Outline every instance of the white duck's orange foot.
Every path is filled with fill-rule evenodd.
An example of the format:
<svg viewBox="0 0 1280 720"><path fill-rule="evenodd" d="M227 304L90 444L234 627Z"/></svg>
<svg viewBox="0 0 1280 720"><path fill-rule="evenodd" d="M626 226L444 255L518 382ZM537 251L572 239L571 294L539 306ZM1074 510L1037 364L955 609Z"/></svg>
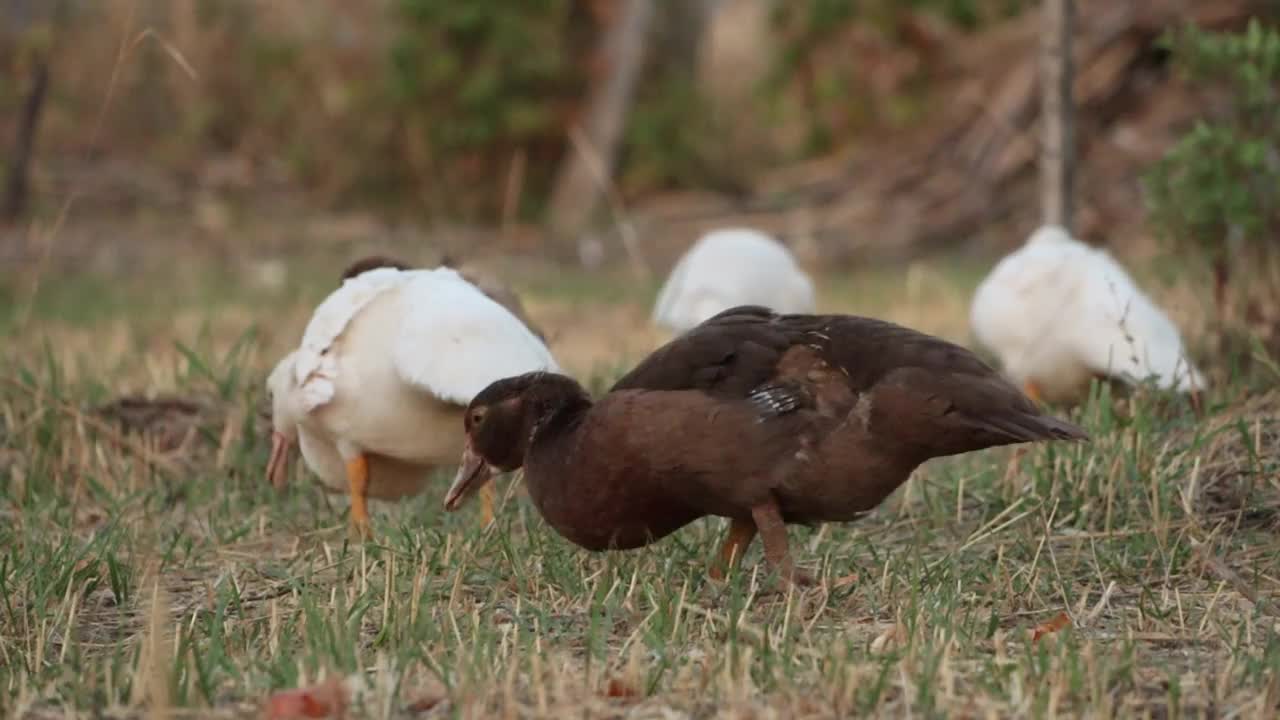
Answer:
<svg viewBox="0 0 1280 720"><path fill-rule="evenodd" d="M1043 396L1040 388L1038 384L1031 380L1027 380L1023 385L1022 389L1025 395L1034 402L1039 404L1043 402Z"/></svg>
<svg viewBox="0 0 1280 720"><path fill-rule="evenodd" d="M372 536L367 505L369 478L369 471L366 457L361 454L346 463L346 469L350 492L351 504L350 526L356 538L360 540L369 540Z"/></svg>
<svg viewBox="0 0 1280 720"><path fill-rule="evenodd" d="M370 521L367 515L362 518L357 516L353 513L350 519L349 530L351 537L358 542L371 540L373 537Z"/></svg>

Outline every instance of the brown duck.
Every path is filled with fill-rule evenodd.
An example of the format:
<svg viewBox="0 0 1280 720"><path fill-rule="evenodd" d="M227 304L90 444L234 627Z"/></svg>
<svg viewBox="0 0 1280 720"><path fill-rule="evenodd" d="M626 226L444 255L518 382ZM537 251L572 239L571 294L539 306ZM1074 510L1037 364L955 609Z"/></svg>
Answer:
<svg viewBox="0 0 1280 720"><path fill-rule="evenodd" d="M454 509L489 479L493 468L508 472L523 467L529 495L544 518L564 537L589 550L626 549L646 545L705 515L729 517L732 524L713 575L742 555L758 533L763 539L766 561L787 580L806 583L808 577L796 571L789 552L785 524L852 520L877 506L927 460L996 446L1052 439L1088 439L1081 428L1049 416L970 351L946 341L887 322L845 315L780 315L762 307L744 306L724 311L657 350L595 403L577 381L559 374L533 373L497 381L473 398L464 417L467 440L462 465L445 499L446 509Z"/></svg>

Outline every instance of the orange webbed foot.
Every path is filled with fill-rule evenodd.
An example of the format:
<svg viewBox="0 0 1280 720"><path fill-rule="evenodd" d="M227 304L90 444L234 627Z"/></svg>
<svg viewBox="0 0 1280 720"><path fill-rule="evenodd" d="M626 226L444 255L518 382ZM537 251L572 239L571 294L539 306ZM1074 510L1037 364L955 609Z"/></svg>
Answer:
<svg viewBox="0 0 1280 720"><path fill-rule="evenodd" d="M1030 379L1024 382L1022 389L1025 395L1034 402L1038 404L1043 404L1043 394L1038 384L1034 381Z"/></svg>
<svg viewBox="0 0 1280 720"><path fill-rule="evenodd" d="M752 520L731 519L730 529L721 547L717 561L712 564L708 571L710 578L716 581L723 581L729 569L739 564L757 533L757 526Z"/></svg>
<svg viewBox="0 0 1280 720"><path fill-rule="evenodd" d="M346 471L350 490L351 504L350 526L357 540L368 540L372 538L372 533L367 504L369 477L369 472L367 459L362 453L346 463Z"/></svg>

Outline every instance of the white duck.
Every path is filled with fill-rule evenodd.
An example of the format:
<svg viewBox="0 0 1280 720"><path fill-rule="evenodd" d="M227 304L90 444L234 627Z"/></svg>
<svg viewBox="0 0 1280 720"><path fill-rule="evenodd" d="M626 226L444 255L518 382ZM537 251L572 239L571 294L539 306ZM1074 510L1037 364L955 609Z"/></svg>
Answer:
<svg viewBox="0 0 1280 720"><path fill-rule="evenodd" d="M1176 326L1142 292L1126 271L1106 252L1081 243L1060 226L1046 225L1035 231L1023 247L1001 260L976 290L971 307L971 326L977 342L996 353L1007 374L1034 399L1060 403L1075 400L1093 377L1113 378L1132 384L1151 378L1161 387L1190 393L1205 388L1205 379L1190 361Z"/></svg>
<svg viewBox="0 0 1280 720"><path fill-rule="evenodd" d="M762 305L783 313L813 312L815 305L814 286L807 274L800 268L786 247L768 235L752 229L722 229L706 233L684 254L672 271L657 298L652 317L656 324L678 332L691 328L725 309L744 304Z"/></svg>
<svg viewBox="0 0 1280 720"><path fill-rule="evenodd" d="M329 489L352 495L351 524L361 536L369 536L368 498L394 500L420 492L434 467L455 464L464 447L462 413L473 396L496 379L536 370L558 370L549 349L513 315L451 269L407 270L380 268L351 277L318 306L297 349L282 358L266 382L272 398L273 443L266 475L277 488L286 483L288 453L296 441L307 464ZM486 498L485 519L492 519L492 495Z"/></svg>

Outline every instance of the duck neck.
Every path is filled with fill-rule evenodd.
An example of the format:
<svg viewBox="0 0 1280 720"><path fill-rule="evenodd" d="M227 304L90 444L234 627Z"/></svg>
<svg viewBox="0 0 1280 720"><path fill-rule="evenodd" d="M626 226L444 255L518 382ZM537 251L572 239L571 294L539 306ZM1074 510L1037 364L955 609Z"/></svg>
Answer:
<svg viewBox="0 0 1280 720"><path fill-rule="evenodd" d="M583 417L592 406L592 400L579 386L576 392L558 392L536 395L528 400L535 408L526 427L526 435L529 444L527 450L530 454L538 452L547 446L556 444L557 440L572 434L579 425Z"/></svg>
<svg viewBox="0 0 1280 720"><path fill-rule="evenodd" d="M538 392L526 397L526 402L531 402L536 411L529 414L525 430L526 446L523 452L525 473L524 479L532 500L541 508L548 499L565 489L559 486L572 474L564 472L572 462L572 447L587 414L593 405L591 398L581 386L574 383L574 387L548 388L549 392Z"/></svg>

